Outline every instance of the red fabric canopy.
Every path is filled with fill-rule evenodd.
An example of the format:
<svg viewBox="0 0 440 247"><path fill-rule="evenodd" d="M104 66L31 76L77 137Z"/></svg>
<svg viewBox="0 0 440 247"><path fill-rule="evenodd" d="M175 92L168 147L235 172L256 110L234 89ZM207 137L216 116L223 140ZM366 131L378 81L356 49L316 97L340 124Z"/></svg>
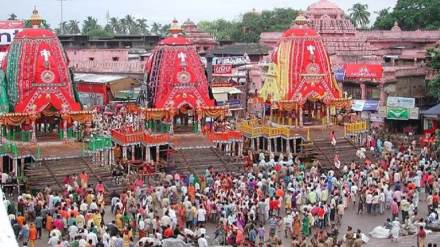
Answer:
<svg viewBox="0 0 440 247"><path fill-rule="evenodd" d="M382 65L378 64L345 64L344 67L345 74L345 78L352 79L358 79L377 80L381 80L383 76L383 69Z"/></svg>

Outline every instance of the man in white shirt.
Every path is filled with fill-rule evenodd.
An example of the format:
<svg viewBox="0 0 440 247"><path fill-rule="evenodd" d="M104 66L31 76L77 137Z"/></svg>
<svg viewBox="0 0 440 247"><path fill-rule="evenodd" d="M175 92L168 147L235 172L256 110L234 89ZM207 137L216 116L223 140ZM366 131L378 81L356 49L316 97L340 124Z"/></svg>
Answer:
<svg viewBox="0 0 440 247"><path fill-rule="evenodd" d="M87 235L87 242L89 242L89 240L92 240L92 244L95 245L97 244L98 240L97 241L97 236L94 232L90 231Z"/></svg>
<svg viewBox="0 0 440 247"><path fill-rule="evenodd" d="M199 227L203 227L206 220L206 210L202 207L200 207L197 211L197 220Z"/></svg>
<svg viewBox="0 0 440 247"><path fill-rule="evenodd" d="M198 246L201 247L208 247L208 243L203 233L200 238L198 240Z"/></svg>

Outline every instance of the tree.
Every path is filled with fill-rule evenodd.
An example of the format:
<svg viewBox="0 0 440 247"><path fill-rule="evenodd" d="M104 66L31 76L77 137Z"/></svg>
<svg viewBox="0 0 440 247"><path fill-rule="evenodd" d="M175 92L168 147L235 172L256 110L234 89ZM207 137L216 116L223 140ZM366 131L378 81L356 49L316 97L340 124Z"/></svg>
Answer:
<svg viewBox="0 0 440 247"><path fill-rule="evenodd" d="M110 18L109 24L108 24L113 33L117 34L121 34L124 33L122 28L121 23L119 19L115 17L111 17L113 18Z"/></svg>
<svg viewBox="0 0 440 247"><path fill-rule="evenodd" d="M235 37L234 32L238 31L238 23L233 21L229 21L222 19L217 19L219 20L211 21L202 21L198 23L198 27L199 29L209 33L217 40L231 40Z"/></svg>
<svg viewBox="0 0 440 247"><path fill-rule="evenodd" d="M355 3L351 9L349 9L349 14L350 18L355 26L359 28L365 28L369 22L370 15L371 15L369 11L368 10L368 6L367 4Z"/></svg>
<svg viewBox="0 0 440 247"><path fill-rule="evenodd" d="M222 19L211 21L204 21L197 23L200 30L211 33L216 40L229 40L239 42L257 42L259 39L262 32L283 31L290 27L293 21L298 14L298 11L290 8L277 8L272 10L266 10L259 13L254 11L245 13L236 21L229 21Z"/></svg>
<svg viewBox="0 0 440 247"><path fill-rule="evenodd" d="M145 35L149 34L149 30L148 29L149 27L147 23L147 20L143 18L139 19L136 19L137 28L138 30L138 34Z"/></svg>
<svg viewBox="0 0 440 247"><path fill-rule="evenodd" d="M151 26L150 33L153 35L160 35L160 31L162 27L162 25L156 22L154 22Z"/></svg>
<svg viewBox="0 0 440 247"><path fill-rule="evenodd" d="M428 53L431 58L431 60L429 64L429 67L436 70L440 70L440 48L435 48L431 49L428 49Z"/></svg>
<svg viewBox="0 0 440 247"><path fill-rule="evenodd" d="M98 23L97 19L91 16L89 16L83 21L82 32L84 34L86 34L93 30L98 30L103 28L98 24Z"/></svg>
<svg viewBox="0 0 440 247"><path fill-rule="evenodd" d="M8 20L16 20L17 19L17 15L15 13L11 13L8 18Z"/></svg>
<svg viewBox="0 0 440 247"><path fill-rule="evenodd" d="M394 18L390 13L390 9L388 8L384 9L383 9L375 13L378 15L373 25L374 28L377 29L386 30L390 30L393 26L395 21L397 21Z"/></svg>
<svg viewBox="0 0 440 247"><path fill-rule="evenodd" d="M69 20L65 26L65 31L69 34L77 34L81 33L79 26L79 21L75 20Z"/></svg>
<svg viewBox="0 0 440 247"><path fill-rule="evenodd" d="M428 82L428 86L429 94L437 99L437 101L440 101L440 74L438 74L434 79ZM431 61L428 66L435 70L439 71L440 69L440 48L436 48L432 49L429 49L428 52L431 58Z"/></svg>
<svg viewBox="0 0 440 247"><path fill-rule="evenodd" d="M386 13L382 13L385 15L380 15L376 21L374 27L377 28L385 28L390 29L394 21L398 21L400 27L405 30L410 30L425 29L432 30L440 28L440 0L398 0L395 7L394 7L393 11Z"/></svg>

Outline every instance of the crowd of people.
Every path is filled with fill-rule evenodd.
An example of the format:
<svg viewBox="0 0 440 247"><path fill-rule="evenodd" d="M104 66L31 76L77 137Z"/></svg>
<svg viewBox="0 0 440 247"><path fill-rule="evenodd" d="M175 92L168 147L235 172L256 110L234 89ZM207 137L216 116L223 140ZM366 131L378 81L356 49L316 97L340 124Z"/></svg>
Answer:
<svg viewBox="0 0 440 247"><path fill-rule="evenodd" d="M397 241L401 235L414 234L418 236L419 246L424 246L424 241L430 229L440 228L439 164L433 151L428 147L419 147L414 142L396 146L372 132L365 144L365 149L357 159L348 163L322 164L316 161L309 165L290 154L278 157L271 154L267 158L262 152L253 165L238 173L219 173L212 167L206 170L204 174L160 174L155 183L146 183L141 176L133 178L128 190L123 192L107 191L103 183L90 184L88 174L84 172L65 177L63 189L56 191L49 187L35 194L20 194L16 200L4 200L15 235L22 244L34 247L39 239L52 247L82 247L177 246L196 245L203 247L213 244L225 244L235 246L331 246L361 246L368 241L367 234L351 227L341 233L341 223L348 207L355 207L358 214L381 215L388 219L384 225L375 228L369 235L374 238L391 238ZM136 117L125 114L100 114L103 132L125 123L136 125ZM427 203L426 215L421 215L419 203L423 198ZM333 132L330 145L337 146Z"/></svg>

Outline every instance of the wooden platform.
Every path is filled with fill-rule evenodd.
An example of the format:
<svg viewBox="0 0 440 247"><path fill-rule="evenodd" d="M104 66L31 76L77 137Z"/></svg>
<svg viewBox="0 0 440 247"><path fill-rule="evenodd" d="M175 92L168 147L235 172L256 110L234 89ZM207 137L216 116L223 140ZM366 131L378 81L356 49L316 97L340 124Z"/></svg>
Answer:
<svg viewBox="0 0 440 247"><path fill-rule="evenodd" d="M195 149L199 149L215 147L215 144L210 141L206 136L198 134L176 134L171 136L171 147L176 150Z"/></svg>
<svg viewBox="0 0 440 247"><path fill-rule="evenodd" d="M32 157L36 160L43 160L41 159L50 160L60 159L73 158L80 157L84 155L82 151L84 143L78 142L71 142L58 141L54 142L47 142L35 144L19 144L18 146L21 151L21 157Z"/></svg>

